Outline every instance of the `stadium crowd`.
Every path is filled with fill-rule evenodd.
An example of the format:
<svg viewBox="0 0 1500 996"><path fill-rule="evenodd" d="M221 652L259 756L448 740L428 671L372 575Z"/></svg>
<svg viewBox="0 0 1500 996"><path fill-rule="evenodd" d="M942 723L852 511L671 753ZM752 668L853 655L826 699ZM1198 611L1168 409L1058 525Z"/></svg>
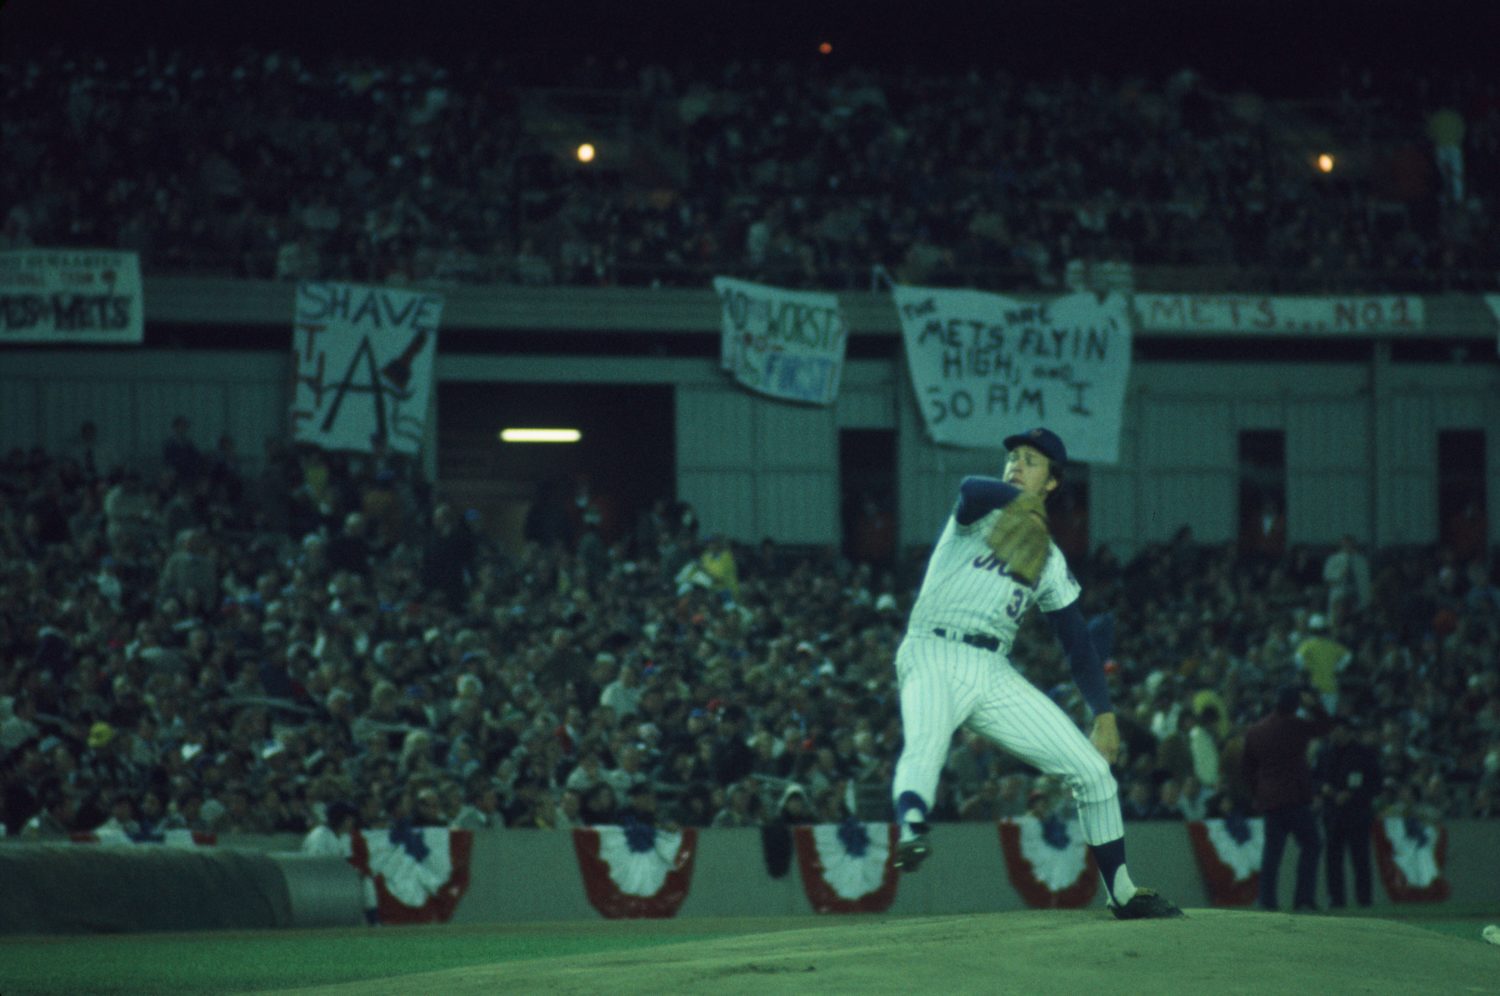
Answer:
<svg viewBox="0 0 1500 996"><path fill-rule="evenodd" d="M1495 177L1500 177L1500 90L1475 71L1448 84L1350 67L1338 92L1301 104L1219 91L1189 69L1163 80L1087 78L1030 81L1001 73L874 70L740 60L708 68L582 64L576 75L548 88L501 58L363 60L245 49L231 55L154 48L122 55L33 50L0 62L1 248L80 246L138 249L149 273L194 272L289 280L316 277L441 286L465 283L703 285L716 273L833 290L866 287L878 271L905 282L1027 289L1132 281L1132 266L1216 268L1217 289L1309 292L1470 290L1493 286L1499 267ZM570 153L586 137L597 143L598 158L582 166ZM1313 167L1318 152L1334 154L1330 173Z"/></svg>
<svg viewBox="0 0 1500 996"><path fill-rule="evenodd" d="M527 547L510 555L486 540L482 522L430 492L401 457L270 447L263 469L247 474L230 438L200 449L182 418L165 440L160 468L96 467L88 431L68 453L11 452L0 469L0 826L9 836L52 837L108 828L148 838L173 827L219 833L300 833L325 824L546 828L629 820L717 827L888 817L890 775L901 737L891 664L926 552L878 565L766 542L746 547L700 534L692 508L660 500L617 536L601 537L587 507L565 502L538 511ZM1122 562L1103 546L1074 564L1121 718L1125 751L1117 767L1128 819L1179 819L1251 812L1237 757L1246 730L1290 683L1313 689L1380 757L1378 811L1438 819L1500 816L1500 592L1485 545L1365 553L1351 539L1336 550L1262 550L1198 543L1187 530ZM1066 813L1063 789L962 732L956 739L934 818L949 820ZM1034 618L1018 642L1017 665L1082 721L1082 706L1054 640Z"/></svg>

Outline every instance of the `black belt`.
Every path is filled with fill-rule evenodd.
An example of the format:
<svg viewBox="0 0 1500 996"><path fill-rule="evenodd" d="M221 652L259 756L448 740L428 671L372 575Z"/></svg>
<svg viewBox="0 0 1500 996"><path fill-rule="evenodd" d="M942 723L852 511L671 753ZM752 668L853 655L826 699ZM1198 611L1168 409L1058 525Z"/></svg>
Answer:
<svg viewBox="0 0 1500 996"><path fill-rule="evenodd" d="M931 631L940 638L955 639L974 647L992 652L1000 651L1001 642L999 638L989 634L951 632L943 628L935 628Z"/></svg>

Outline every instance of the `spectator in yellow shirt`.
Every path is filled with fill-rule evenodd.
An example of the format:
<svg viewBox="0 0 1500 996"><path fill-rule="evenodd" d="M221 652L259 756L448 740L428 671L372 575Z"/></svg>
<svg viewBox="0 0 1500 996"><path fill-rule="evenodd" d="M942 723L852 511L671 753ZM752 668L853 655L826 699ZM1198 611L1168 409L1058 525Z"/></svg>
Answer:
<svg viewBox="0 0 1500 996"><path fill-rule="evenodd" d="M712 580L714 589L728 592L736 601L739 597L739 586L736 561L732 550L726 540L720 535L714 534L707 538L699 564Z"/></svg>
<svg viewBox="0 0 1500 996"><path fill-rule="evenodd" d="M1350 649L1327 634L1328 626L1327 617L1316 612L1308 618L1309 635L1296 647L1294 654L1297 662L1307 675L1309 684L1318 692L1326 709L1331 713L1336 709L1338 689L1338 675L1348 665L1352 658Z"/></svg>

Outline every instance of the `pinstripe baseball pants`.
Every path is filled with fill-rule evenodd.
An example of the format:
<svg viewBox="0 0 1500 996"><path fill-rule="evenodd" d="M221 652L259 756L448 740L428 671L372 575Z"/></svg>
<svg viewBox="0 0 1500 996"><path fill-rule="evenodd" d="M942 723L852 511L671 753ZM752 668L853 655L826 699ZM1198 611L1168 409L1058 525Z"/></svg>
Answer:
<svg viewBox="0 0 1500 996"><path fill-rule="evenodd" d="M931 806L955 730L962 724L1043 772L1062 778L1073 793L1085 842L1094 846L1124 837L1124 830L1116 782L1105 759L1062 709L1021 675L1004 655L933 635L912 632L902 641L896 656L904 746L894 774L893 799L910 790Z"/></svg>

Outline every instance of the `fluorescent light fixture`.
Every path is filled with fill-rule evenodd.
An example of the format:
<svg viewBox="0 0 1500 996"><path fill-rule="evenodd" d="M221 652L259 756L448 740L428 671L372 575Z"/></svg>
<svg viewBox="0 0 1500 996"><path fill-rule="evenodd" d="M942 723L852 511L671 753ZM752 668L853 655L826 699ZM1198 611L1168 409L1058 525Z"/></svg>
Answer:
<svg viewBox="0 0 1500 996"><path fill-rule="evenodd" d="M507 443L577 443L581 438L581 431L571 428L524 428L514 427L503 429L500 433L500 439Z"/></svg>

